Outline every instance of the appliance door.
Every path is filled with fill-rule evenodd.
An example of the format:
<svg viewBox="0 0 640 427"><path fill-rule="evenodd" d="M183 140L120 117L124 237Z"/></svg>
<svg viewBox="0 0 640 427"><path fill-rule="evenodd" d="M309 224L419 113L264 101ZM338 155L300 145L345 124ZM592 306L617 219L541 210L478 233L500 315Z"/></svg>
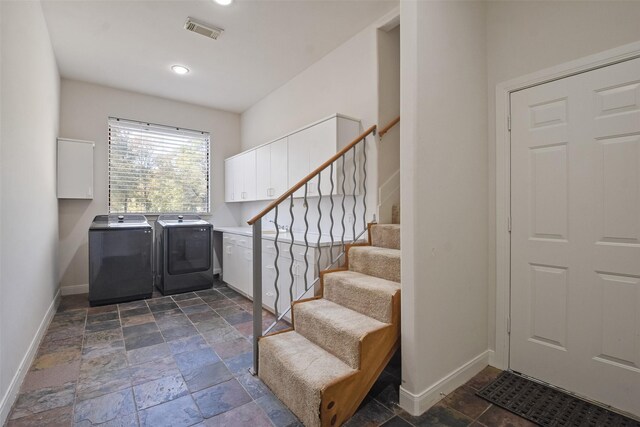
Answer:
<svg viewBox="0 0 640 427"><path fill-rule="evenodd" d="M152 259L152 234L150 229L139 229L141 230L97 231L90 231L89 236L89 276L90 285L89 298L91 302L113 300L136 296L152 294L153 288Z"/></svg>
<svg viewBox="0 0 640 427"><path fill-rule="evenodd" d="M211 238L211 232L209 227L173 227L168 229L167 238L167 248L168 252L167 267L168 274L174 275L206 271L211 268L212 258L211 250L212 245Z"/></svg>

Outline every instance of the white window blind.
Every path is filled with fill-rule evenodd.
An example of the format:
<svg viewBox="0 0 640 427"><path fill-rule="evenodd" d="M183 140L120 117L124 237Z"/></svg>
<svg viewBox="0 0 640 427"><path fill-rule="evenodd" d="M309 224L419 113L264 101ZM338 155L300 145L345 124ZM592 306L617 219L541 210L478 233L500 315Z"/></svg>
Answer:
<svg viewBox="0 0 640 427"><path fill-rule="evenodd" d="M210 157L210 133L109 117L108 123L109 133L109 213L145 213L149 214L172 213L209 213Z"/></svg>

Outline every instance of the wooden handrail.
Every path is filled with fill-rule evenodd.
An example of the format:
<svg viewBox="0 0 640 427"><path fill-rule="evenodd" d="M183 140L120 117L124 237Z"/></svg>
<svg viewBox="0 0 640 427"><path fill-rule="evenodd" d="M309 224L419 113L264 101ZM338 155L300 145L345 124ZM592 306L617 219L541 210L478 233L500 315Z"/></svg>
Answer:
<svg viewBox="0 0 640 427"><path fill-rule="evenodd" d="M358 143L366 138L370 134L376 131L376 125L373 125L329 159L310 173L278 198L272 202L259 213L248 221L247 220L248 225L252 225L263 217L274 208L311 180L335 161L345 154Z"/></svg>
<svg viewBox="0 0 640 427"><path fill-rule="evenodd" d="M400 116L399 116L394 119L381 130L379 132L379 137L381 138L394 126L400 122Z"/></svg>

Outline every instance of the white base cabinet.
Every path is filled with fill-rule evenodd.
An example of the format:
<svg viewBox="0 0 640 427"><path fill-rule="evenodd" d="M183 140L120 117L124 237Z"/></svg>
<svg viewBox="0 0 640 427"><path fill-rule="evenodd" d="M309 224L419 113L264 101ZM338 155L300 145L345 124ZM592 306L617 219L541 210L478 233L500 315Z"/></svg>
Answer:
<svg viewBox="0 0 640 427"><path fill-rule="evenodd" d="M263 292L262 299L264 307L271 311L275 311L277 297L278 315L289 309L292 294L295 301L305 294L305 287L309 290L304 297L314 297L313 282L319 275L317 264L318 249L310 246L305 254L305 245L294 244L292 248L288 242L278 242L279 253L276 271L276 246L273 240L262 240L262 286ZM253 298L253 262L252 241L251 237L230 233L223 233L223 280L233 288L249 298ZM324 270L330 261L329 247L323 247L320 251L321 255L320 268ZM335 247L333 257L339 253L339 247ZM276 283L276 274L278 278Z"/></svg>
<svg viewBox="0 0 640 427"><path fill-rule="evenodd" d="M223 233L223 277L226 282L231 285L239 291L246 295L250 295L252 290L252 261L253 257L252 248L252 238L235 234Z"/></svg>

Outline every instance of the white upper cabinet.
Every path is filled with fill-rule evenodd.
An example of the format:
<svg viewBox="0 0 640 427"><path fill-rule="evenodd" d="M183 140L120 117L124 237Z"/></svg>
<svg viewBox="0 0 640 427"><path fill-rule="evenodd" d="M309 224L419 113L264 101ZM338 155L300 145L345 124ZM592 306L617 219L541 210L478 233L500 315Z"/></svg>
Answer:
<svg viewBox="0 0 640 427"><path fill-rule="evenodd" d="M290 136L290 141L288 153L289 157L289 188L294 185L327 160L336 153L337 118L333 118L302 130ZM308 196L318 196L318 177L308 182L307 191ZM321 178L321 190L323 194L328 194L330 187L327 173L323 173L324 182ZM294 197L304 197L304 188L303 188L294 193Z"/></svg>
<svg viewBox="0 0 640 427"><path fill-rule="evenodd" d="M289 188L320 166L340 150L351 142L361 133L359 121L337 116L297 132L289 137ZM307 188L307 197L313 197L332 194L341 194L343 177L345 194L354 194L353 175L353 149L344 156L344 174L343 170L343 161L339 160L333 164L333 171L330 165L318 176L309 181ZM360 185L360 173L362 166L362 148L365 144L358 144L356 158L357 167L355 176L356 180L355 192L357 193ZM294 197L304 197L304 187L294 193Z"/></svg>
<svg viewBox="0 0 640 427"><path fill-rule="evenodd" d="M269 199L275 199L288 190L288 160L287 156L288 144L288 138L283 138L269 145L271 148L271 172L270 176L271 182L271 189Z"/></svg>
<svg viewBox="0 0 640 427"><path fill-rule="evenodd" d="M256 200L256 149L225 160L225 202L234 202Z"/></svg>
<svg viewBox="0 0 640 427"><path fill-rule="evenodd" d="M257 196L257 200L266 200L276 198L287 190L287 138L285 137L274 142L260 147L256 150Z"/></svg>
<svg viewBox="0 0 640 427"><path fill-rule="evenodd" d="M233 158L227 159L225 161L225 201L229 202L240 201L235 199L235 176L236 174L235 169L237 169L238 163L237 157Z"/></svg>
<svg viewBox="0 0 640 427"><path fill-rule="evenodd" d="M245 201L252 200L256 200L256 149L245 153L240 156L241 162L241 168L238 172L237 179L242 182L242 190L240 193L240 200Z"/></svg>
<svg viewBox="0 0 640 427"><path fill-rule="evenodd" d="M361 131L360 121L339 115L335 115L274 141L225 160L225 201L233 202L274 199L278 197L330 158L359 135ZM333 178L333 194L341 193L342 177L345 177L345 193L350 194L358 191L362 158L360 147L356 160L357 166L356 174L357 186L353 186L353 155L347 156L343 173L341 161L334 165L333 175L328 168L322 173L319 189L317 177L310 181L307 187L307 197L318 197L320 190L324 196L331 192L331 178ZM293 197L304 197L304 187L295 193Z"/></svg>
<svg viewBox="0 0 640 427"><path fill-rule="evenodd" d="M60 199L93 199L93 168L94 146L93 142L66 139L58 138L57 175L57 197Z"/></svg>

